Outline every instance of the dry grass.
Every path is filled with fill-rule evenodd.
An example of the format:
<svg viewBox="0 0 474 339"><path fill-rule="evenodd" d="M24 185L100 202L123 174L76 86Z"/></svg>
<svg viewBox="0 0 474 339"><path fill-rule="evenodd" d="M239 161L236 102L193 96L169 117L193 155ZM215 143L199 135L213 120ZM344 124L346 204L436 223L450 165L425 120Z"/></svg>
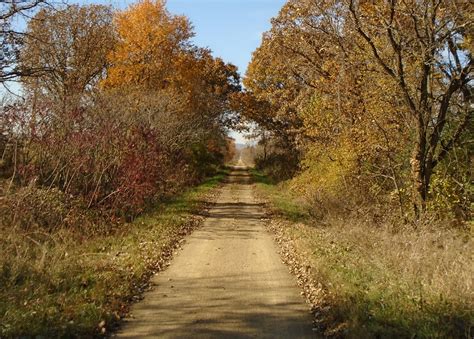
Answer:
<svg viewBox="0 0 474 339"><path fill-rule="evenodd" d="M56 227L48 231L39 227L10 227L4 224L0 228L0 337L38 336L47 337L89 337L110 333L127 311L131 302L139 299L142 291L147 288L149 277L164 266L183 236L199 223L202 217L196 217L193 213L203 208L206 197L224 176L220 175L210 180L167 203L158 205L148 213L129 224L125 224L108 234L81 237L76 230Z"/></svg>
<svg viewBox="0 0 474 339"><path fill-rule="evenodd" d="M359 338L364 337L464 337L469 338L473 336L474 316L474 299L472 283L474 277L472 235L471 230L450 229L441 224L424 225L417 228L395 226L387 221L373 223L364 218L348 215L334 215L326 218L324 224L318 222L307 213L302 212L301 201L296 204L294 199L284 188L261 183L257 185L260 193L268 198L274 211L280 215L279 228L286 242L291 243L298 256L310 269L315 289L321 288L316 305L317 320L327 335L332 335ZM295 210L299 211L300 217L295 223Z"/></svg>

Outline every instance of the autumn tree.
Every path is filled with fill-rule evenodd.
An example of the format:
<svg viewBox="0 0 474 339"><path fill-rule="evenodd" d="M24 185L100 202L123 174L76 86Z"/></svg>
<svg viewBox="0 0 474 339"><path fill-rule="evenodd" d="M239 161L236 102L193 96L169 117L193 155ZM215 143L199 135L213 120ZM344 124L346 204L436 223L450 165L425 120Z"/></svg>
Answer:
<svg viewBox="0 0 474 339"><path fill-rule="evenodd" d="M448 1L423 2L387 1L379 3L331 0L317 1L289 0L273 21L271 30L264 35L261 45L254 54L245 81L249 94L241 102L252 109L242 110L250 118L277 136L293 135L305 155L304 168L310 170L315 162L327 162L327 168L334 168L334 162L346 168L344 174L333 175L348 183L347 174L360 185L366 185L368 190L382 192L393 189L397 192L399 206L405 205L405 186L413 186L412 200L418 212L423 210L430 190L430 181L435 168L460 141L467 138L471 129L472 75L472 16L468 4ZM407 169L410 165L412 174L407 176Z"/></svg>
<svg viewBox="0 0 474 339"><path fill-rule="evenodd" d="M281 48L280 39L274 31L264 33L261 46L253 53L252 61L249 65L244 79L245 91L234 96L236 110L240 112L243 120L258 124L262 128L254 128L253 133L260 136L261 142L265 145L264 149L267 149L268 134L272 135L274 142L283 153L281 158L286 161L276 160L276 163L285 164L279 171L281 177L288 177L294 174L299 158L299 151L297 146L298 132L302 126L302 119L298 113L297 104L298 99L302 97L305 90L304 84L294 77L288 65L288 54ZM265 151L261 163L266 163L269 159Z"/></svg>
<svg viewBox="0 0 474 339"><path fill-rule="evenodd" d="M114 43L114 33L112 29L112 13L111 8L100 5L80 6L74 5L59 9L42 9L29 24L21 54L20 68L25 69L37 67L42 71L36 73L34 77L23 77L24 86L34 95L43 95L59 105L63 111L76 106L86 93L95 88L99 80L104 76L107 63L107 56Z"/></svg>
<svg viewBox="0 0 474 339"><path fill-rule="evenodd" d="M181 156L189 156L189 153L204 154L202 150L214 138L220 139L218 143L224 142L225 126L230 110L229 95L240 90L239 77L235 66L224 63L221 59L212 57L210 50L197 47L191 44L190 39L194 34L189 22L185 17L172 15L166 10L165 2L146 0L133 5L128 9L117 14L115 20L117 29L118 41L109 57L110 66L107 72L107 77L103 82L103 88L110 91L117 90L152 95L165 101L181 102L167 113L154 114L151 109L149 117L157 127L163 129L163 134L168 136L164 142L174 150L173 154Z"/></svg>
<svg viewBox="0 0 474 339"><path fill-rule="evenodd" d="M108 70L108 76L104 83L105 87L121 86L125 84L129 86L133 85L157 89L165 87L171 78L175 76L174 71L181 58L186 58L186 52L191 46L189 39L194 35L190 22L186 17L173 15L168 12L165 6L165 1L159 0L144 0L115 15L115 22L118 38L118 42L109 56L109 60L112 65Z"/></svg>
<svg viewBox="0 0 474 339"><path fill-rule="evenodd" d="M261 45L254 53L244 81L246 87L249 91L245 100L248 108L243 111L245 115L269 131L275 137L279 138L283 148L290 149L290 155L303 151L303 145L310 140L322 142L324 138L319 128L319 135L314 134L315 128L308 128L310 118L302 112L317 92L319 100L328 95L326 102L337 103L339 112L338 120L342 115L343 92L348 86L342 76L343 72L338 72L344 65L341 50L343 32L336 18L341 16L341 9L334 5L334 1L288 1L276 18L272 19L272 29L264 34ZM334 130L334 124L326 126L327 136L332 136L330 129ZM256 97L252 100L249 96ZM323 13L331 13L330 16ZM312 122L318 121L312 118ZM322 143L327 144L328 140Z"/></svg>
<svg viewBox="0 0 474 339"><path fill-rule="evenodd" d="M263 36L262 44L253 54L252 60L248 68L244 82L245 86L248 91L246 94L242 94L242 104L245 106L244 115L257 122L269 130L273 131L289 143L295 138L295 132L301 127L302 121L297 112L297 101L299 96L304 89L304 83L293 75L288 60L288 53L281 48L281 37L272 31L267 33Z"/></svg>
<svg viewBox="0 0 474 339"><path fill-rule="evenodd" d="M411 158L412 176L414 191L414 204L416 211L424 210L434 169L440 163L459 141L463 133L468 129L473 116L471 83L473 79L472 40L473 24L472 5L467 2L445 1L398 1L394 0L378 4L349 2L349 8L355 29L364 40L373 60L379 64L384 75L392 80L402 94L409 119L413 125L413 149Z"/></svg>

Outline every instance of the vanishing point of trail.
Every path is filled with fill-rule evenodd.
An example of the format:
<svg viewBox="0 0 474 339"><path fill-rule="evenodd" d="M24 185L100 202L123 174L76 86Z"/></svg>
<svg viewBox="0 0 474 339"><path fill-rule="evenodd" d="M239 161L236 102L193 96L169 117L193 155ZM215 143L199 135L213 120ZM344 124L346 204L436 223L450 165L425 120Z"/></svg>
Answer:
<svg viewBox="0 0 474 339"><path fill-rule="evenodd" d="M220 190L217 202L209 211L209 215L201 227L186 239L186 243L173 260L169 268L155 276L153 283L156 287L153 291L146 293L143 301L133 306L132 310L133 318L127 321L117 336L125 338L161 337L178 338L247 338L251 337L266 338L311 338L315 336L308 307L305 303L296 284L296 280L289 272L287 267L282 263L271 235L266 231L263 219L265 213L254 197L249 172L243 168L236 167L229 176L227 182Z"/></svg>

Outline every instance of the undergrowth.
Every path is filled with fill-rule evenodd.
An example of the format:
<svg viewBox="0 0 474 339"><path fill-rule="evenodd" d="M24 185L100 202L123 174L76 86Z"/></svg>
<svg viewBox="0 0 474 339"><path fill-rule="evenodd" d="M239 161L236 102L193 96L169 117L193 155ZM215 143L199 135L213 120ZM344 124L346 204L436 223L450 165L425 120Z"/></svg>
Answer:
<svg viewBox="0 0 474 339"><path fill-rule="evenodd" d="M282 188L286 185L281 182L278 186L275 181L270 177L263 174L255 169L250 169L252 175L259 188L265 196L271 197L272 201L272 213L283 216L288 219L295 222L308 220L310 216L303 200L292 194L289 190Z"/></svg>
<svg viewBox="0 0 474 339"><path fill-rule="evenodd" d="M472 230L451 229L441 224L410 226L393 225L389 221L372 223L356 215L333 215L326 217L323 224L311 215L311 206L290 192L286 183L276 185L260 174L254 172L257 190L269 203L286 242L290 242L305 265L310 266L311 278L319 292L315 307L316 319L325 335L358 338L471 338L473 334L474 312L472 281L474 274L472 263Z"/></svg>
<svg viewBox="0 0 474 339"><path fill-rule="evenodd" d="M0 328L0 337L38 336L47 337L82 337L99 336L109 333L126 313L131 302L139 299L151 275L162 268L173 251L177 241L198 224L201 218L194 214L205 206L205 198L225 176L223 172L168 202L158 204L133 222L121 225L112 234L82 238L66 227L57 228L50 232L40 228L34 228L8 227L4 224L0 228Z"/></svg>

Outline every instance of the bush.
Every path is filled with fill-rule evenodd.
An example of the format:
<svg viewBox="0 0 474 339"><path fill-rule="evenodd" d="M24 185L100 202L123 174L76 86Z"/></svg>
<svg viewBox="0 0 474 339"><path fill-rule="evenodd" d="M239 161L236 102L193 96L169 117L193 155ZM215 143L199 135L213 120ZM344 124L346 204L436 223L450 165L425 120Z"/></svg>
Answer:
<svg viewBox="0 0 474 339"><path fill-rule="evenodd" d="M298 158L293 154L285 152L272 152L266 156L266 157L260 154L255 159L255 168L258 170L264 171L266 175L277 181L285 180L291 178L296 172L298 168Z"/></svg>
<svg viewBox="0 0 474 339"><path fill-rule="evenodd" d="M10 192L1 196L0 201L0 228L9 229L18 229L25 232L35 232L54 233L60 229L67 229L81 237L85 235L92 236L97 233L110 231L114 225L112 221L103 211L87 209L87 203L83 200L66 194L55 187L49 188L36 187L33 183L29 186L17 188L10 188ZM5 182L4 186L11 186Z"/></svg>

